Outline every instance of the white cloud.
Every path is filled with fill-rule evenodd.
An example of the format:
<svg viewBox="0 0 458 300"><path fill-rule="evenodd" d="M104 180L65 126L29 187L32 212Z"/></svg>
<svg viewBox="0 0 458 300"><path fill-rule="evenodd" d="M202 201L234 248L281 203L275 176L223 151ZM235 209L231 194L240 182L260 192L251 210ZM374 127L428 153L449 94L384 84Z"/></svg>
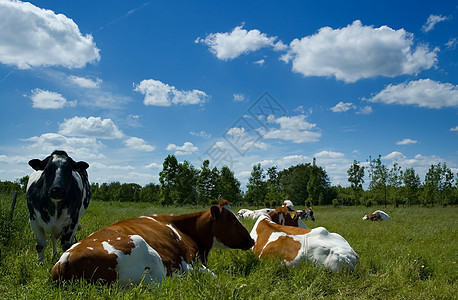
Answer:
<svg viewBox="0 0 458 300"><path fill-rule="evenodd" d="M0 62L4 64L17 66L18 68L25 69L33 67L46 66L63 66L69 68L79 68L83 67L88 63L96 62L100 60L99 50L96 46L91 35L82 35L78 27L73 20L62 14L55 14L53 11L39 8L28 2L12 1L0 1Z"/></svg>
<svg viewBox="0 0 458 300"><path fill-rule="evenodd" d="M235 137L236 136L243 136L247 133L246 132L245 128L241 127L235 127L228 129L226 132L227 134Z"/></svg>
<svg viewBox="0 0 458 300"><path fill-rule="evenodd" d="M456 46L458 42L457 38L450 38L448 42L445 44L447 48L447 49L451 50L455 50L456 48Z"/></svg>
<svg viewBox="0 0 458 300"><path fill-rule="evenodd" d="M76 117L76 116L71 119L67 120L67 118L59 127L59 133L64 135L71 136L82 136L98 138L105 139L114 139L121 138L125 135L119 129L112 121L111 119L102 119L99 117L91 117L87 118L83 117Z"/></svg>
<svg viewBox="0 0 458 300"><path fill-rule="evenodd" d="M131 137L123 142L128 147L136 150L150 152L155 150L155 147L147 144L143 139L136 137Z"/></svg>
<svg viewBox="0 0 458 300"><path fill-rule="evenodd" d="M207 133L208 132L202 131L198 132L190 131L190 134L194 136L200 137L206 139L207 139L211 138L211 134Z"/></svg>
<svg viewBox="0 0 458 300"><path fill-rule="evenodd" d="M404 74L415 74L422 70L431 68L437 61L437 48L431 51L424 45L419 45L414 49L413 44L413 34L408 33L404 29L394 30L386 26L375 28L371 26L362 26L361 21L357 20L346 27L339 29L333 29L329 27L323 27L316 34L293 40L290 44L289 52L281 58L286 62L292 61L292 70L307 76L334 76L338 80L342 80L348 83L357 81L361 79L382 76L392 77Z"/></svg>
<svg viewBox="0 0 458 300"><path fill-rule="evenodd" d="M186 142L182 145L184 146L178 146L174 144L169 144L166 149L168 151L175 151L174 154L178 156L185 155L189 155L199 150L197 146L196 148L191 142Z"/></svg>
<svg viewBox="0 0 458 300"><path fill-rule="evenodd" d="M264 59L260 59L260 60L254 62L254 64L259 64L257 65L263 66L265 64L265 60Z"/></svg>
<svg viewBox="0 0 458 300"><path fill-rule="evenodd" d="M276 119L271 116L268 117L269 122L280 125L280 129L270 128L262 135L266 139L278 139L290 141L297 143L314 142L318 141L321 136L321 132L316 131L316 124L308 123L305 119L305 115L297 115L299 116L285 117L281 117Z"/></svg>
<svg viewBox="0 0 458 300"><path fill-rule="evenodd" d="M101 79L97 78L95 80L88 78L81 77L75 76L69 76L69 80L73 83L79 86L84 88L88 88L92 89L95 88L99 88L102 81Z"/></svg>
<svg viewBox="0 0 458 300"><path fill-rule="evenodd" d="M245 101L245 96L243 94L239 93L234 93L233 96L233 101L236 102L241 102Z"/></svg>
<svg viewBox="0 0 458 300"><path fill-rule="evenodd" d="M448 17L436 15L430 15L428 18L427 22L423 25L422 29L424 32L428 32L433 29L434 29L434 26L438 23L444 21L448 19Z"/></svg>
<svg viewBox="0 0 458 300"><path fill-rule="evenodd" d="M205 39L199 38L196 39L196 43L202 43L210 47L210 51L217 56L218 59L223 60L231 60L236 58L243 54L245 54L267 47L272 47L277 51L285 50L286 46L281 41L275 42L277 38L275 37L268 37L265 33L261 33L259 30L255 29L248 31L241 25L234 28L232 32L228 33L213 33L208 35Z"/></svg>
<svg viewBox="0 0 458 300"><path fill-rule="evenodd" d="M407 145L416 144L419 142L416 140L414 140L406 138L407 139L404 139L395 143L398 145Z"/></svg>
<svg viewBox="0 0 458 300"><path fill-rule="evenodd" d="M331 108L331 111L336 112L345 112L351 109L355 109L355 105L352 103L345 103L341 101L338 104Z"/></svg>
<svg viewBox="0 0 458 300"><path fill-rule="evenodd" d="M33 143L28 147L31 149L35 149L35 151L45 157L57 149L64 149L69 155L79 157L82 159L95 158L100 158L105 157L99 151L103 145L94 138L90 137L67 137L61 134L53 133L47 133L37 136L22 140Z"/></svg>
<svg viewBox="0 0 458 300"><path fill-rule="evenodd" d="M367 115L372 113L373 111L372 107L370 106L367 106L363 107L357 110L356 113L357 114Z"/></svg>
<svg viewBox="0 0 458 300"><path fill-rule="evenodd" d="M153 162L149 164L145 167L148 168L157 169L161 169L163 166L164 165L157 163Z"/></svg>
<svg viewBox="0 0 458 300"><path fill-rule="evenodd" d="M33 103L33 108L48 109L58 109L62 108L66 106L72 106L72 107L76 106L76 101L67 101L61 94L44 90L38 89L31 90L32 94L30 97Z"/></svg>
<svg viewBox="0 0 458 300"><path fill-rule="evenodd" d="M389 154L381 158L383 159L392 160L392 161L405 160L406 158L402 153L397 151L394 151Z"/></svg>
<svg viewBox="0 0 458 300"><path fill-rule="evenodd" d="M457 131L458 133L458 126L457 126L453 128L450 128L450 131Z"/></svg>
<svg viewBox="0 0 458 300"><path fill-rule="evenodd" d="M191 91L185 91L179 90L174 87L157 80L151 79L141 81L138 85L134 84L134 90L144 95L144 105L165 106L170 106L173 104L187 105L196 104L203 104L209 97L206 93L195 89Z"/></svg>
<svg viewBox="0 0 458 300"><path fill-rule="evenodd" d="M411 81L407 83L403 83L396 85L389 85L383 90L368 100L372 102L382 102L388 104L413 105L418 105L419 107L434 108L438 109L444 107L458 107L458 86L448 83L442 83L429 79L422 79L415 81Z"/></svg>

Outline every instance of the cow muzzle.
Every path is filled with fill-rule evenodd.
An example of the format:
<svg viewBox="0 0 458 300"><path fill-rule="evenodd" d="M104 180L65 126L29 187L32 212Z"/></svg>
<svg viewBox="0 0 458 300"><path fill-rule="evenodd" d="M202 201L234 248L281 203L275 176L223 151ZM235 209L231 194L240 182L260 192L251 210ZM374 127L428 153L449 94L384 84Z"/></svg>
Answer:
<svg viewBox="0 0 458 300"><path fill-rule="evenodd" d="M65 195L65 190L61 187L52 187L49 192L49 194L50 198L55 199L63 199Z"/></svg>

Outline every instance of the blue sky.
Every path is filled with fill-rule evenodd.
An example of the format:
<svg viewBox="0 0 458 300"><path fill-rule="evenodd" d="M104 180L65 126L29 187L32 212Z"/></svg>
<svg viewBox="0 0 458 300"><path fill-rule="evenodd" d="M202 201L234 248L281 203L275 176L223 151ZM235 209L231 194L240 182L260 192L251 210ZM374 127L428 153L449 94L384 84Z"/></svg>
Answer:
<svg viewBox="0 0 458 300"><path fill-rule="evenodd" d="M457 174L458 170L458 7L455 1L289 1L191 2L185 1L51 1L13 2L0 0L0 122L1 132L0 155L0 180L15 180L31 173L27 160L46 157L55 149L65 150L76 160L84 160L90 164L89 177L91 182L157 183L164 158L172 153L181 161L187 160L199 169L202 159L209 159L213 166L229 165L244 188L254 163L261 163L264 169L277 165L279 170L302 163L311 163L313 159L327 171L333 185L348 185L346 172L355 159L365 164L369 157L379 157L389 168L395 160L403 169L413 167L422 178L431 165L443 162Z"/></svg>

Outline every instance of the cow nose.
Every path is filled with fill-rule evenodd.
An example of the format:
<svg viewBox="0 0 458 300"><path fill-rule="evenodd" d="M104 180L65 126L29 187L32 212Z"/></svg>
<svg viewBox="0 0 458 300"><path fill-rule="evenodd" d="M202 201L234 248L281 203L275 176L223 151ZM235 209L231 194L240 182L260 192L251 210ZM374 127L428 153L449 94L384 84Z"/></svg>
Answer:
<svg viewBox="0 0 458 300"><path fill-rule="evenodd" d="M64 194L64 189L61 187L52 187L50 190L49 194L51 198L58 199L59 199L63 198Z"/></svg>

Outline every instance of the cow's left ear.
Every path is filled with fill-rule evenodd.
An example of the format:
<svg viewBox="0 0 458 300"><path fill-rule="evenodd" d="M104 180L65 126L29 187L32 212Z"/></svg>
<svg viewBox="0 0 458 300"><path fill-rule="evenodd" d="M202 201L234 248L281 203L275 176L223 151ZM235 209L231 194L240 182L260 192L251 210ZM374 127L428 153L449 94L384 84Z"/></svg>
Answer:
<svg viewBox="0 0 458 300"><path fill-rule="evenodd" d="M85 170L89 167L89 164L83 161L79 161L79 162L73 164L73 171L79 172Z"/></svg>
<svg viewBox="0 0 458 300"><path fill-rule="evenodd" d="M218 219L220 215L220 208L218 206L212 205L210 209L211 215L213 219Z"/></svg>
<svg viewBox="0 0 458 300"><path fill-rule="evenodd" d="M28 162L28 163L33 169L37 171L42 170L45 168L46 164L42 163L44 162L38 159L33 159Z"/></svg>

